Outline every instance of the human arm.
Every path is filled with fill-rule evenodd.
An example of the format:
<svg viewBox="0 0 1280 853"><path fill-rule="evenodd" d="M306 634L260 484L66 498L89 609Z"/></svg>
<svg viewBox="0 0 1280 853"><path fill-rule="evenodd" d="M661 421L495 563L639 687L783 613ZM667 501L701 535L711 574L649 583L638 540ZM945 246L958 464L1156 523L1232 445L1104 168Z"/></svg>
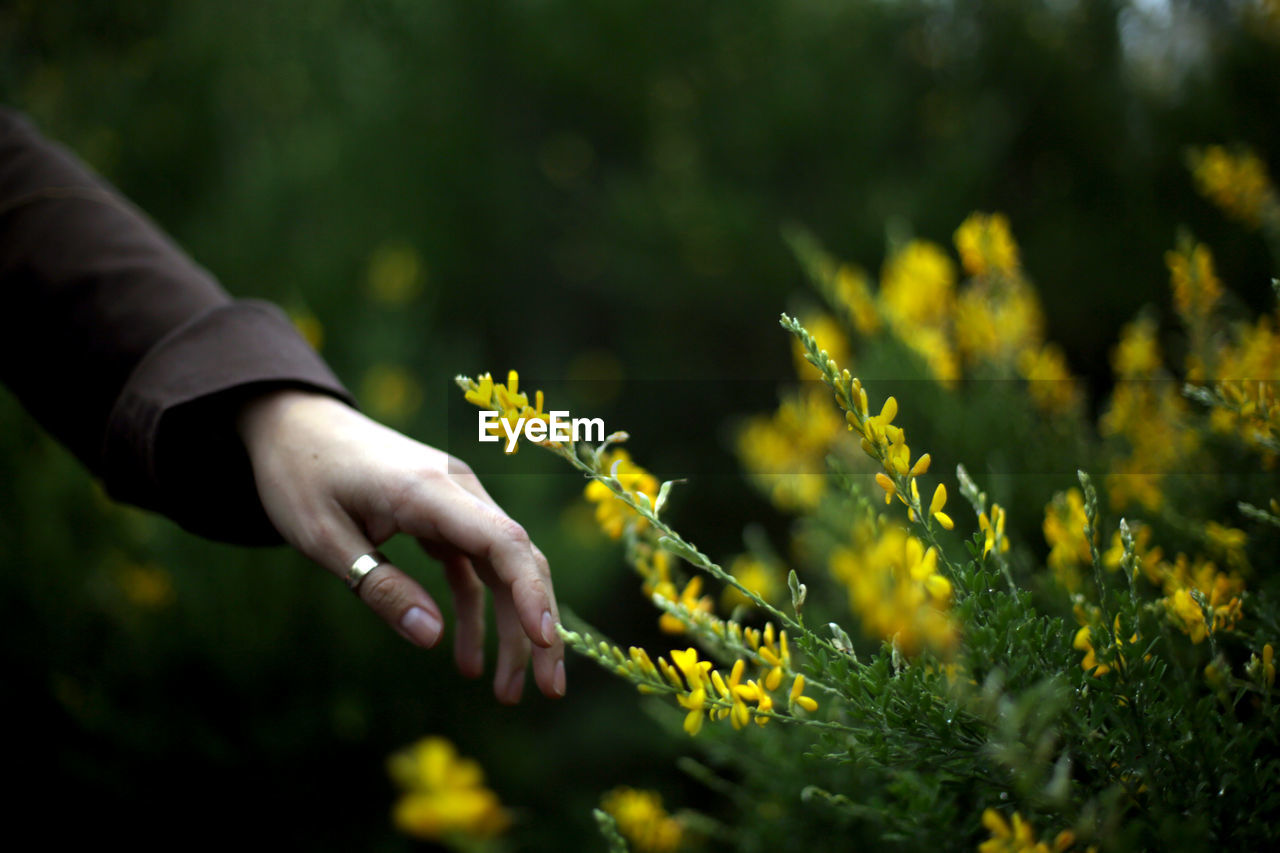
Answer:
<svg viewBox="0 0 1280 853"><path fill-rule="evenodd" d="M354 558L398 531L413 534L443 563L456 598L459 627L454 649L463 673L478 675L482 666L484 584L494 591L499 644L495 691L500 701L518 700L532 638L535 678L547 695L564 694L563 650L553 628L557 613L545 559L456 460L378 425L351 408L351 397L277 307L253 300L234 300L139 211L64 150L42 138L24 118L0 108L0 280L6 307L0 314L0 376L40 423L99 475L112 497L161 512L201 536L244 544L288 542L341 576ZM361 598L390 625L421 645L433 646L440 636L441 611L419 586L393 567L383 566L360 586Z"/></svg>

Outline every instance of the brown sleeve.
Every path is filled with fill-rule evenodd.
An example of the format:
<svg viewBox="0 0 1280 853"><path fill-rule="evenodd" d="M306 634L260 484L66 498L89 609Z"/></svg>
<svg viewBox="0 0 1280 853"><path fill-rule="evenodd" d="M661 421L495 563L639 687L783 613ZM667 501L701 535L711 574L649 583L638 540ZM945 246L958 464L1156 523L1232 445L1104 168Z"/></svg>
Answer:
<svg viewBox="0 0 1280 853"><path fill-rule="evenodd" d="M247 544L279 542L258 500L246 454L234 431L234 411L249 396L276 387L302 387L351 401L351 397L278 308L256 300L234 301L141 213L66 151L42 138L22 116L0 108L0 375L31 414L100 478L112 497L162 512L200 536Z"/></svg>

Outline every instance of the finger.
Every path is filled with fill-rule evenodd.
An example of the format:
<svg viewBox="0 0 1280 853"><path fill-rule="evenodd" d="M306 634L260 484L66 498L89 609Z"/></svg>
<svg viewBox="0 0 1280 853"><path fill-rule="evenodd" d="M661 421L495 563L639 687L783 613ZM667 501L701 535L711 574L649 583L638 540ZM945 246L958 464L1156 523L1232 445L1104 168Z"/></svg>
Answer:
<svg viewBox="0 0 1280 853"><path fill-rule="evenodd" d="M491 566L476 562L477 574L487 583L498 583L493 588L495 612L499 637L499 657L494 683L495 693L511 701L517 701L524 682L526 664L530 656L531 645L522 631L508 587L501 584ZM562 698L566 693L563 643L558 639L550 648L532 646L535 682L542 693L550 698Z"/></svg>
<svg viewBox="0 0 1280 853"><path fill-rule="evenodd" d="M441 560L445 576L453 594L456 623L454 639L454 657L459 670L465 677L476 678L484 672L484 586L476 575L468 556L458 551L452 550L442 555Z"/></svg>
<svg viewBox="0 0 1280 853"><path fill-rule="evenodd" d="M438 605L419 584L392 564L384 562L373 569L360 580L356 593L378 616L407 640L425 648L434 647L443 633L443 620ZM352 564L359 555L371 553L375 548L348 516L340 513L314 526L315 530L301 549L309 557L345 580Z"/></svg>
<svg viewBox="0 0 1280 853"><path fill-rule="evenodd" d="M501 702L508 704L518 704L522 694L531 645L523 630L512 599L503 586L494 588L494 608L498 639L498 647L493 686L495 697ZM482 575L494 571L489 567Z"/></svg>
<svg viewBox="0 0 1280 853"><path fill-rule="evenodd" d="M549 648L537 647L533 649L533 660L535 679L543 693L550 697L559 698L564 696L567 689L563 642L558 635L555 641ZM541 550L535 544L532 548L535 559L547 583L547 589L551 592L552 613L557 625L559 624L558 608L552 585L549 563Z"/></svg>
<svg viewBox="0 0 1280 853"><path fill-rule="evenodd" d="M441 539L464 551L475 561L482 561L491 566L499 584L490 583L491 588L500 585L510 588L517 618L527 636L541 647L549 647L556 642L554 607L549 585L534 555L529 537L524 528L492 505L484 502L461 487L441 488L437 484L421 484L397 514L398 523L405 532L432 540Z"/></svg>

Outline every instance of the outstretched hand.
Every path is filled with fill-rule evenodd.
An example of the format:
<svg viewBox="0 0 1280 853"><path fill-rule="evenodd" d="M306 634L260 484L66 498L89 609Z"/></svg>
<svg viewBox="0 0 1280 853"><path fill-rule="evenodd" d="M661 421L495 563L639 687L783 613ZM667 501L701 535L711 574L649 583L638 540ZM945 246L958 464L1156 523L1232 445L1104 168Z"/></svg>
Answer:
<svg viewBox="0 0 1280 853"><path fill-rule="evenodd" d="M354 560L400 532L416 537L426 552L441 562L454 598L456 621L454 653L459 672L475 678L484 672L484 587L492 591L499 641L493 693L503 703L519 702L531 650L535 681L545 696L565 695L564 649L555 629L559 619L547 560L521 527L496 504L464 462L376 423L333 397L296 390L282 390L252 399L239 413L237 426L251 459L259 494L268 516L285 540L314 561L344 579ZM444 632L440 607L418 583L390 563L384 563L364 577L357 594L374 612L409 641L429 649L436 645Z"/></svg>

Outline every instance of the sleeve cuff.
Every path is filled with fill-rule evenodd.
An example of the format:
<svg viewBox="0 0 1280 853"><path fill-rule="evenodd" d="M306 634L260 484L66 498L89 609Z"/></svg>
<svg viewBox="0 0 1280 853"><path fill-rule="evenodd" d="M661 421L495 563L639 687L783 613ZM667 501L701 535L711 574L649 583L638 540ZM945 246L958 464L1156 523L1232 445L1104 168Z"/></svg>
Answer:
<svg viewBox="0 0 1280 853"><path fill-rule="evenodd" d="M248 456L235 429L235 414L246 399L266 391L291 387L328 394L354 406L354 400L315 351L302 339L284 313L272 304L245 299L214 308L177 327L154 345L131 373L109 416L104 442L102 470L107 491L113 498L160 512L199 536L237 544L278 544L281 540L261 506Z"/></svg>

